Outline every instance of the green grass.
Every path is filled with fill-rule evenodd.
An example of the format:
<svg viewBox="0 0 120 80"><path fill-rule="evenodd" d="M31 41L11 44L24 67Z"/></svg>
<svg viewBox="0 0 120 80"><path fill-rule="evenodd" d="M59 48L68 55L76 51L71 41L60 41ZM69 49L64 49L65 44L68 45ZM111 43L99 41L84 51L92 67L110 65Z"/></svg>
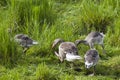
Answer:
<svg viewBox="0 0 120 80"><path fill-rule="evenodd" d="M0 80L115 80L113 79L119 80L120 78L120 53L119 55L120 49L120 13L120 0L1 0L0 3L0 59ZM99 46L95 46L98 51L99 51L100 57L99 63L97 64L96 69L96 75L91 77L91 76L86 75L87 71L84 66L84 60L79 61L75 62L76 64L73 68L78 68L82 69L79 71L75 71L75 70L70 68L70 63L66 61L64 63L60 63L57 57L55 56L54 51L51 47L53 42L55 38L61 38L65 40L66 41L70 41L74 42L77 39L84 39L85 37L90 31L100 31L105 33L105 46L106 54L102 54L102 48ZM13 37L19 33L23 33L28 35L35 40L39 42L39 44L32 47L25 53L27 54L23 54L22 49L18 44L14 42ZM79 51L79 55L83 57L85 53L89 48L89 47L82 44L78 46ZM92 69L89 70L92 71ZM82 46L81 48L79 47Z"/></svg>

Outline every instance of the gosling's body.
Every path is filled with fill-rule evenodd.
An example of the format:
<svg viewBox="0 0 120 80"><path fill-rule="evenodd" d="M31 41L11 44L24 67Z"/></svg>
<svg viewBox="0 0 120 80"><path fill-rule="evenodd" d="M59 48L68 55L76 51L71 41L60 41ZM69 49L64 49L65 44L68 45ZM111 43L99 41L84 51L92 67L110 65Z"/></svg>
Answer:
<svg viewBox="0 0 120 80"><path fill-rule="evenodd" d="M94 44L98 44L102 45L103 43L104 38L104 34L102 33L96 32L92 32L89 34L88 35L85 39L86 42L92 46L90 46L93 50L93 46Z"/></svg>
<svg viewBox="0 0 120 80"><path fill-rule="evenodd" d="M78 50L76 46L73 42L65 42L61 39L55 39L53 43L53 48L56 44L60 43L59 48L58 54L56 51L55 53L59 58L62 63L64 60L70 61L73 61L78 59L82 59L81 58L78 54Z"/></svg>
<svg viewBox="0 0 120 80"><path fill-rule="evenodd" d="M31 39L28 35L24 34L18 34L16 35L15 35L14 39L16 39L14 40L20 44L20 46L22 46L24 50L22 51L25 52L26 52L29 47L33 45L34 45L39 43Z"/></svg>
<svg viewBox="0 0 120 80"><path fill-rule="evenodd" d="M94 44L98 44L102 46L103 50L104 51L104 43L103 42L104 41L104 37L105 35L103 33L100 33L100 32L92 32L88 34L87 37L84 40L76 40L75 44L76 43L76 45L80 44L80 43L88 44L90 46L90 49L94 49ZM105 52L104 53L105 53Z"/></svg>
<svg viewBox="0 0 120 80"><path fill-rule="evenodd" d="M85 55L84 57L85 61L85 67L88 69L92 67L93 66L94 67L93 72L95 75L95 65L98 63L99 57L98 51L94 49L90 49L92 50L88 50Z"/></svg>

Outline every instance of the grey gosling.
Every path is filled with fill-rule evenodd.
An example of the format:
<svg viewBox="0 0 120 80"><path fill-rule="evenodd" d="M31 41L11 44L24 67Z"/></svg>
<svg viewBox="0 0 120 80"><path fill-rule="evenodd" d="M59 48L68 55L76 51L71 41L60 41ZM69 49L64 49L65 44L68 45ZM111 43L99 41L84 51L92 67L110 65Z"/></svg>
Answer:
<svg viewBox="0 0 120 80"><path fill-rule="evenodd" d="M95 74L95 65L98 63L99 57L98 51L94 49L90 49L92 50L88 50L85 55L84 57L85 61L85 67L88 69L92 67L93 66L94 67L93 70L93 74L91 76Z"/></svg>
<svg viewBox="0 0 120 80"><path fill-rule="evenodd" d="M55 50L55 53L58 58L59 56L60 61L63 62L65 60L72 62L75 60L82 59L81 56L78 55L78 50L76 46L73 42L64 42L64 40L60 39L55 39L52 45L52 49L53 48L59 43L60 43L59 48L58 54Z"/></svg>
<svg viewBox="0 0 120 80"><path fill-rule="evenodd" d="M105 53L104 46L104 42L103 44L104 38L105 35L103 33L97 32L91 32L91 34L90 32L84 40L76 40L75 43L77 45L81 43L82 43L86 44L90 46L90 49L94 49L94 44L98 44L102 46L103 52L104 53Z"/></svg>
<svg viewBox="0 0 120 80"><path fill-rule="evenodd" d="M30 46L37 44L39 43L31 39L28 35L24 34L17 34L17 36L16 34L14 38L15 40L15 41L19 43L21 47L22 46L23 47L23 51L24 53L28 50Z"/></svg>

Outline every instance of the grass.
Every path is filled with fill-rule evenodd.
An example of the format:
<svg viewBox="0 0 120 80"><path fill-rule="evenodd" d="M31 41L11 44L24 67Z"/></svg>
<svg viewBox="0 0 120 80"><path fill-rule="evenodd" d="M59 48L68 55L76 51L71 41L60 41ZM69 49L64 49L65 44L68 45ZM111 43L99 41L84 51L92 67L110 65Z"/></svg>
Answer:
<svg viewBox="0 0 120 80"><path fill-rule="evenodd" d="M120 35L119 37L120 31L119 25L120 23L120 1L118 0L87 0L89 1L83 0L1 0L0 3L0 59L0 80L56 80L110 80L115 80L113 79L119 80L120 78L120 61L119 63L120 55L119 53L120 49ZM59 63L59 62L58 58L54 55L54 51L51 47L53 40L57 38L61 38L65 40L66 41L70 41L74 42L77 39L84 39L85 37L90 31L100 31L105 33L105 45L106 55L102 54L102 49L101 47L96 45L96 48L99 52L100 56L100 60L96 67L96 76L91 77L91 76L86 75L86 70L84 66L84 60L78 61L77 61L75 66L73 67L76 68L80 68L80 72L70 68L70 63L65 61L64 63ZM30 37L39 42L39 44L30 48L26 53L27 54L23 55L22 50L22 49L18 44L14 42L13 38L15 34L17 34L20 33L28 34ZM90 48L82 44L78 46L79 52L79 54L83 57L85 53L85 52ZM82 48L79 47L82 46Z"/></svg>

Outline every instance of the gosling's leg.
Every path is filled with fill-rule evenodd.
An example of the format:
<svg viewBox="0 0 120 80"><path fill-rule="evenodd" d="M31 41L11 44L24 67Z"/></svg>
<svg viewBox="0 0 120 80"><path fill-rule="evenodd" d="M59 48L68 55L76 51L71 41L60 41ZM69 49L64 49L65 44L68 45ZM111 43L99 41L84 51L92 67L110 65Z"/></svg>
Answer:
<svg viewBox="0 0 120 80"><path fill-rule="evenodd" d="M70 62L70 68L73 69L74 69L74 62Z"/></svg>
<svg viewBox="0 0 120 80"><path fill-rule="evenodd" d="M27 48L23 48L23 53L25 54L29 48L28 46Z"/></svg>
<svg viewBox="0 0 120 80"><path fill-rule="evenodd" d="M103 48L103 52L105 55L106 52L104 48L104 44L101 44L102 50Z"/></svg>
<svg viewBox="0 0 120 80"><path fill-rule="evenodd" d="M88 76L94 76L96 74L95 71L95 66L93 66L93 73Z"/></svg>
<svg viewBox="0 0 120 80"><path fill-rule="evenodd" d="M92 43L89 43L90 49L94 49L94 43L90 42Z"/></svg>
<svg viewBox="0 0 120 80"><path fill-rule="evenodd" d="M97 67L93 66L93 74L95 75L96 74L95 69Z"/></svg>

